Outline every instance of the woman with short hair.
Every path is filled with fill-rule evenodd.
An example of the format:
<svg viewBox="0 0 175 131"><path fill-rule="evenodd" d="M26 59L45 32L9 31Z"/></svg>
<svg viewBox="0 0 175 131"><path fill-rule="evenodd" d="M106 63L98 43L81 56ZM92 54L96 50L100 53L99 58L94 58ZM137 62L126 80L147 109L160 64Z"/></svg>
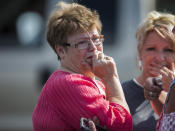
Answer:
<svg viewBox="0 0 175 131"><path fill-rule="evenodd" d="M103 35L101 35L101 31L102 25L97 12L76 3L71 3L59 2L58 9L54 10L49 18L46 33L48 42L56 53L61 64L58 70L53 73L47 81L43 88L33 114L33 123L34 131L76 131L80 130L80 117L93 118L95 115L99 120L101 125L105 125L110 131L122 130L123 131L132 131L132 119L123 92L119 79L115 63L113 59L103 53ZM96 79L97 76L99 80Z"/></svg>

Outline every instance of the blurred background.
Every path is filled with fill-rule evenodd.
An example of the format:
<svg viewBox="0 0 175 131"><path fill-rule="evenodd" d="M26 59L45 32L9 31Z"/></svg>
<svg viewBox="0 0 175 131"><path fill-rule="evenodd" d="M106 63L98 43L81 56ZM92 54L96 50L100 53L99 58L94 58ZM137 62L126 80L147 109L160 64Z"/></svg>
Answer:
<svg viewBox="0 0 175 131"><path fill-rule="evenodd" d="M0 0L0 74L0 131L32 131L32 113L43 85L53 71L58 67L59 63L56 56L45 40L45 28L46 22L50 13L55 6L55 4L60 0ZM103 34L105 37L104 48L104 52L115 59L121 82L122 81L130 79L138 74L139 70L137 67L137 60L136 56L137 54L136 47L137 43L135 39L135 33L138 25L150 10L156 10L166 12L175 13L175 0L99 0L75 0L74 1L96 10L99 12L103 25ZM73 0L65 0L63 1L72 2Z"/></svg>

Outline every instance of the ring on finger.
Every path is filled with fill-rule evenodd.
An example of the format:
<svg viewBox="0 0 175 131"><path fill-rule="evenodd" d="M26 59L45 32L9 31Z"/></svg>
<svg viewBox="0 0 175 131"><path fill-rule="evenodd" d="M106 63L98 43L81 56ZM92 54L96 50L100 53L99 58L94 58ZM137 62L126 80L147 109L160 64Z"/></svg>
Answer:
<svg viewBox="0 0 175 131"><path fill-rule="evenodd" d="M149 94L149 96L153 96L153 92L150 91Z"/></svg>

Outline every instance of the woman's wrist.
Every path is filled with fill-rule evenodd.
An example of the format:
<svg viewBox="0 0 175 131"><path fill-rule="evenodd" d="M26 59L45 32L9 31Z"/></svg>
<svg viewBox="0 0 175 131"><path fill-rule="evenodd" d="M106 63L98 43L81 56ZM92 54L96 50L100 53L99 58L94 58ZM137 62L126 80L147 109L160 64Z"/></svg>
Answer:
<svg viewBox="0 0 175 131"><path fill-rule="evenodd" d="M115 73L113 74L107 75L101 78L100 78L103 83L109 83L115 80L118 80L119 82L119 78L117 73Z"/></svg>

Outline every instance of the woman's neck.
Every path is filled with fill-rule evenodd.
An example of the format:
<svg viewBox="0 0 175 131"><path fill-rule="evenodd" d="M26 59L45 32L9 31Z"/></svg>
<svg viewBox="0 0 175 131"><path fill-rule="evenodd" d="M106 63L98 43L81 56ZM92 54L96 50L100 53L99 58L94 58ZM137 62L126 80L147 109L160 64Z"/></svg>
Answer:
<svg viewBox="0 0 175 131"><path fill-rule="evenodd" d="M76 74L74 73L78 74L82 74L86 76L92 78L90 79L95 80L95 75L91 72L82 72L84 73L74 71L69 68L66 67L61 65L58 69L62 70L63 71L68 72L72 74Z"/></svg>
<svg viewBox="0 0 175 131"><path fill-rule="evenodd" d="M77 73L75 72L70 69L63 66L59 66L61 67L57 68L63 71L68 72L72 74Z"/></svg>
<svg viewBox="0 0 175 131"><path fill-rule="evenodd" d="M145 78L144 75L140 75L139 77L135 78L138 83L143 86L146 80L146 76Z"/></svg>

